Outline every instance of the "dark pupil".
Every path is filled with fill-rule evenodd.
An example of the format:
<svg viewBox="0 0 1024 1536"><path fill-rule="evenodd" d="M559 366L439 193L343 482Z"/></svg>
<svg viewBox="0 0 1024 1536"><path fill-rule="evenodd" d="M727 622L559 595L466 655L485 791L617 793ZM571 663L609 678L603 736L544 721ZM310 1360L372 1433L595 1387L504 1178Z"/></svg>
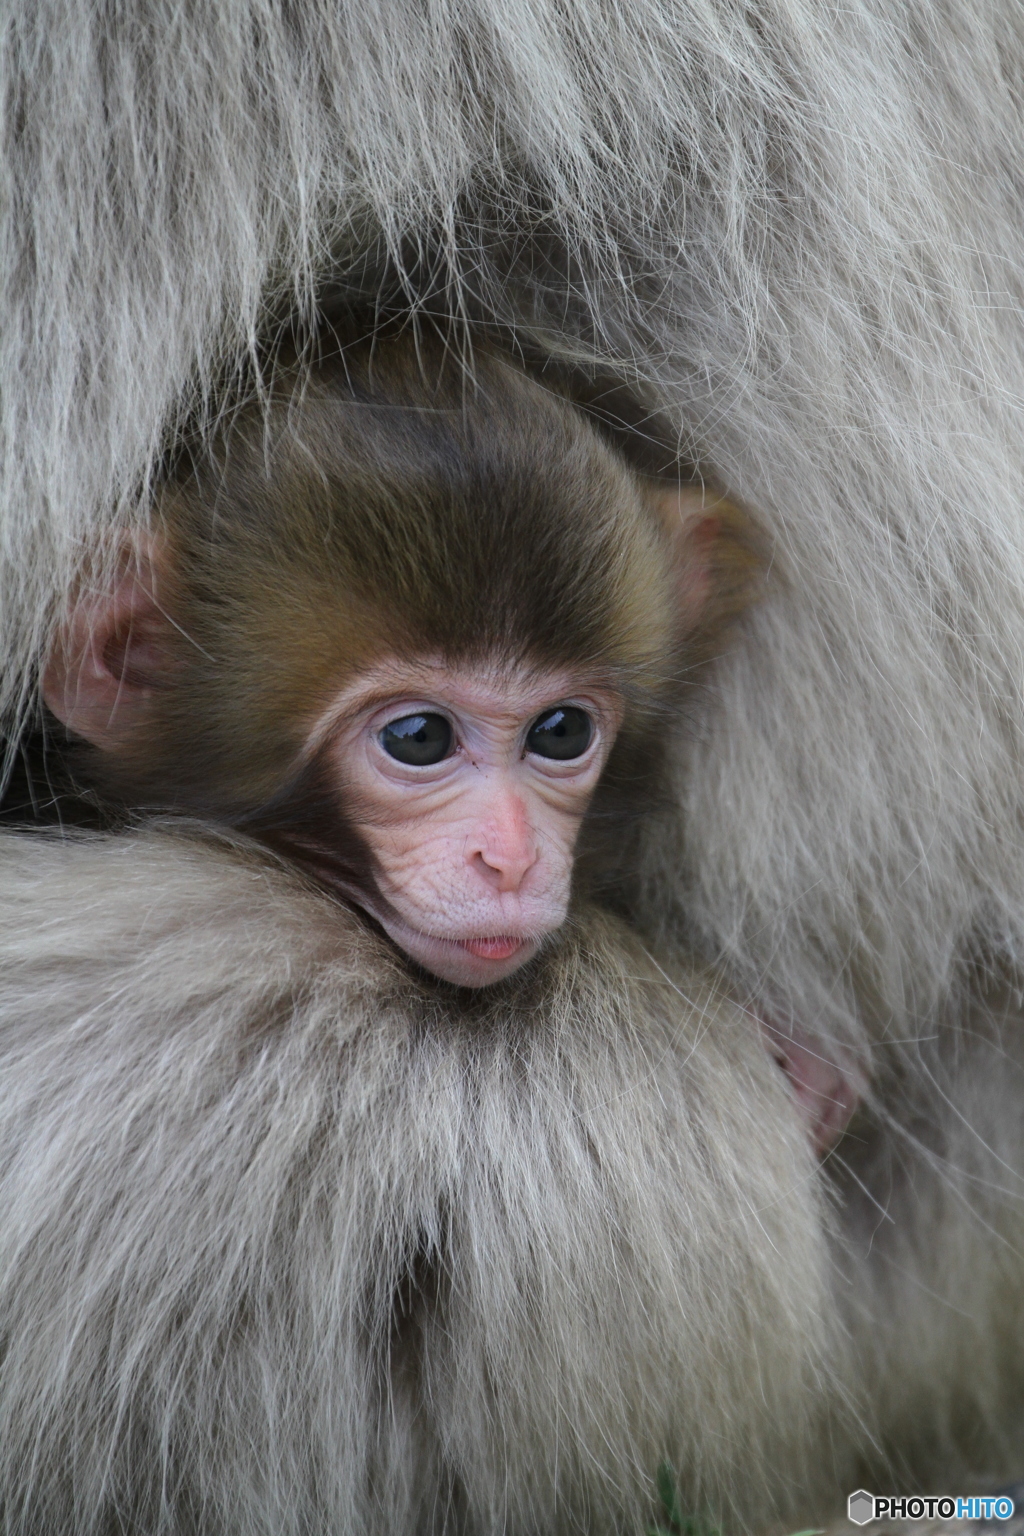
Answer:
<svg viewBox="0 0 1024 1536"><path fill-rule="evenodd" d="M531 727L526 739L526 747L529 752L551 759L569 760L579 757L585 752L591 741L593 730L591 719L583 709L567 706L560 706L539 717Z"/></svg>
<svg viewBox="0 0 1024 1536"><path fill-rule="evenodd" d="M452 728L447 719L437 714L414 714L391 721L381 729L379 738L384 750L395 759L405 764L417 766L427 766L439 762L450 753L453 737Z"/></svg>

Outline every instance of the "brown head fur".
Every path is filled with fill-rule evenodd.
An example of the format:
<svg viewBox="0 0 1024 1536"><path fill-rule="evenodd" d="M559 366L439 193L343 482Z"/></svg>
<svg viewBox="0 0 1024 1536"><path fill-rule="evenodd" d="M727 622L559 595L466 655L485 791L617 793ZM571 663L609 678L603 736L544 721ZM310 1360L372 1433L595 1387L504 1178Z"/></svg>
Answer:
<svg viewBox="0 0 1024 1536"><path fill-rule="evenodd" d="M270 406L241 408L212 450L184 466L164 487L156 507L155 597L168 618L146 742L93 769L137 804L172 805L229 818L273 796L297 770L305 733L339 688L375 660L392 654L556 668L583 663L617 686L639 715L661 694L675 667L671 541L642 485L578 410L498 356L478 354L472 381L440 345L404 336L344 348L310 376L293 367L280 371Z"/></svg>

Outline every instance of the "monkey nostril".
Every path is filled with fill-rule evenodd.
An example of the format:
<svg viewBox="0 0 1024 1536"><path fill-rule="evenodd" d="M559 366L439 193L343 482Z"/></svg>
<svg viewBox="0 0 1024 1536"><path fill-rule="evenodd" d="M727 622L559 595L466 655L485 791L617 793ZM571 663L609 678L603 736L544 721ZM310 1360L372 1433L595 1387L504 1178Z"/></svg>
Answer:
<svg viewBox="0 0 1024 1536"><path fill-rule="evenodd" d="M504 852L499 849L486 848L477 851L473 856L472 862L481 875L500 892L511 892L519 889L529 872L539 860L539 849L524 849L512 853Z"/></svg>

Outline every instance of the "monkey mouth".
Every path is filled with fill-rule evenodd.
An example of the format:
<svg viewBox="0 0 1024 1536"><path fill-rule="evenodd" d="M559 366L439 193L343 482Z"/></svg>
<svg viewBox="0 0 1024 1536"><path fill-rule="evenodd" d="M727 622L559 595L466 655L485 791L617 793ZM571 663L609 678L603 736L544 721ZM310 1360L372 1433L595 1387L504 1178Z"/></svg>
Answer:
<svg viewBox="0 0 1024 1536"><path fill-rule="evenodd" d="M537 937L509 934L489 935L465 938L432 935L405 925L404 935L390 929L391 936L419 963L443 979L470 986L486 985L501 979L515 971L534 954L540 941Z"/></svg>
<svg viewBox="0 0 1024 1536"><path fill-rule="evenodd" d="M382 903L372 912L391 939L413 960L439 978L460 985L472 987L486 986L511 974L533 956L542 940L543 934L502 934L467 937L433 935L413 926L392 908Z"/></svg>
<svg viewBox="0 0 1024 1536"><path fill-rule="evenodd" d="M530 946L533 941L512 935L499 935L463 940L450 941L468 953L481 959L501 961L506 960L517 954L523 949Z"/></svg>

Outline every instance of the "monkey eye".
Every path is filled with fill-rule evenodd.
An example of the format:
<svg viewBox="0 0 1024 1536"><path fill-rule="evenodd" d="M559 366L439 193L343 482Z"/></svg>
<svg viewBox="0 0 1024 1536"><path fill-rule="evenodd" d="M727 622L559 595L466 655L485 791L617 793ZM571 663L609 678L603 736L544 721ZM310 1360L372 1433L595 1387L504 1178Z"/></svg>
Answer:
<svg viewBox="0 0 1024 1536"><path fill-rule="evenodd" d="M428 766L438 763L450 754L453 744L453 731L448 719L438 714L410 714L388 722L379 733L380 744L390 756L401 763L413 766Z"/></svg>
<svg viewBox="0 0 1024 1536"><path fill-rule="evenodd" d="M565 705L548 711L537 718L526 736L526 751L542 757L558 760L570 760L582 756L593 738L593 724L589 715L581 708Z"/></svg>

